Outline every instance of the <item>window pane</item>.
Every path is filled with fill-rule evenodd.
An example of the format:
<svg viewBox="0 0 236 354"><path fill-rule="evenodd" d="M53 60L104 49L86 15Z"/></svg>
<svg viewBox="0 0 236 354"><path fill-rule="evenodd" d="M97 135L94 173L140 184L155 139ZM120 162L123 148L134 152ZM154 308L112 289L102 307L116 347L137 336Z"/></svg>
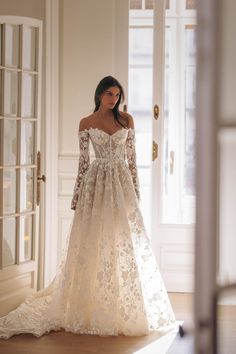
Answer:
<svg viewBox="0 0 236 354"><path fill-rule="evenodd" d="M18 75L17 73L6 70L5 70L4 91L4 114L10 116L17 116L17 101L18 81Z"/></svg>
<svg viewBox="0 0 236 354"><path fill-rule="evenodd" d="M183 32L184 38L183 53L181 65L179 69L180 74L184 81L183 94L184 98L182 105L178 108L180 100L175 83L175 78L172 65L174 56L173 45L174 37L173 35L174 27L166 28L165 37L165 96L164 109L165 113L164 120L164 144L162 174L163 187L162 196L162 222L165 224L189 224L194 223L195 207L194 199L195 195L195 168L195 92L196 68L195 27L187 24Z"/></svg>
<svg viewBox="0 0 236 354"><path fill-rule="evenodd" d="M33 226L32 220L33 216L32 215L28 215L26 216L22 216L20 219L20 254L19 256L20 262L24 262L30 260L32 257L32 224Z"/></svg>
<svg viewBox="0 0 236 354"><path fill-rule="evenodd" d="M17 146L17 124L16 120L8 119L4 119L4 165L16 165L17 151L16 152Z"/></svg>
<svg viewBox="0 0 236 354"><path fill-rule="evenodd" d="M186 26L185 31L185 114L184 147L184 179L183 188L185 194L191 196L195 195L195 168L194 170L195 162L195 107L196 85L196 38L195 28L192 26Z"/></svg>
<svg viewBox="0 0 236 354"><path fill-rule="evenodd" d="M142 0L130 0L130 9L142 9Z"/></svg>
<svg viewBox="0 0 236 354"><path fill-rule="evenodd" d="M146 116L145 112L149 113L152 106L152 68L133 68L131 67L129 71L129 78L130 82L129 89L129 101L130 109L135 112L137 117L137 111L139 111L142 117ZM141 123L141 117L139 120L140 124L146 125L147 119L142 119L143 123Z"/></svg>
<svg viewBox="0 0 236 354"><path fill-rule="evenodd" d="M36 70L36 32L35 28L26 26L23 26L23 54L22 52L23 58L23 69L33 70L32 71Z"/></svg>
<svg viewBox="0 0 236 354"><path fill-rule="evenodd" d="M3 267L8 267L6 266L12 265L16 263L16 219L14 218L6 218L4 219L3 220Z"/></svg>
<svg viewBox="0 0 236 354"><path fill-rule="evenodd" d="M21 212L26 211L31 211L33 208L33 173L34 169L30 168L21 168L20 183L20 210Z"/></svg>
<svg viewBox="0 0 236 354"><path fill-rule="evenodd" d="M167 196L169 192L171 181L169 171L169 163L168 165L169 160L170 148L169 144L171 127L170 106L170 94L171 96L170 87L170 56L171 52L170 29L166 27L165 36L165 79L164 84L165 82L164 89L164 130L164 153L162 173L163 177L163 195ZM164 207L164 210L169 209Z"/></svg>
<svg viewBox="0 0 236 354"><path fill-rule="evenodd" d="M150 202L150 181L151 176L150 172L151 164L152 128L152 64L153 42L153 28L144 27L144 28L137 27L129 29L129 68L129 112L135 117L136 139L137 157L138 171L140 183L141 201L141 206L147 229L150 230L151 224L151 213L149 208Z"/></svg>
<svg viewBox="0 0 236 354"><path fill-rule="evenodd" d="M196 0L186 0L186 9L196 9Z"/></svg>
<svg viewBox="0 0 236 354"><path fill-rule="evenodd" d="M153 48L152 38L153 30L150 28L131 28L129 34L130 32L129 51L129 65L152 65L152 46Z"/></svg>
<svg viewBox="0 0 236 354"><path fill-rule="evenodd" d="M16 211L16 170L14 169L8 169L3 171L3 212L4 214L15 213Z"/></svg>
<svg viewBox="0 0 236 354"><path fill-rule="evenodd" d="M5 65L11 67L18 67L19 63L19 27L18 25L14 25L6 24L5 27Z"/></svg>
<svg viewBox="0 0 236 354"><path fill-rule="evenodd" d="M35 115L35 77L36 76L24 73L22 75L22 107L21 116L24 117L34 117Z"/></svg>
<svg viewBox="0 0 236 354"><path fill-rule="evenodd" d="M152 0L145 0L145 9L153 9L154 5L154 1Z"/></svg>
<svg viewBox="0 0 236 354"><path fill-rule="evenodd" d="M22 120L21 123L21 164L33 164L34 162L34 142L35 144L34 137L34 122L29 122Z"/></svg>
<svg viewBox="0 0 236 354"><path fill-rule="evenodd" d="M180 201L178 197L179 190L178 186L179 173L176 162L177 148L176 127L176 123L179 118L178 114L173 108L173 68L171 67L173 55L173 27L167 26L165 32L165 69L164 92L164 129L162 159L163 163L161 171L162 171L162 187L163 189L161 193L162 197L162 223L166 224L177 223L181 222L179 213L180 209Z"/></svg>

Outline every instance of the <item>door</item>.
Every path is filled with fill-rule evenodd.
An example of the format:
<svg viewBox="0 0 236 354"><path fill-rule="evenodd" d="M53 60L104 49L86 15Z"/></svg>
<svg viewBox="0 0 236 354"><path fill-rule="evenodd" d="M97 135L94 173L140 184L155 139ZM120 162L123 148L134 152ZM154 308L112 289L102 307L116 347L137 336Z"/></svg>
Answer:
<svg viewBox="0 0 236 354"><path fill-rule="evenodd" d="M195 41L196 12L194 1L174 0L167 1L161 0L154 1L130 1L129 48L129 99L128 108L135 118L136 130L138 164L141 188L141 206L148 232L152 239L153 247L168 291L193 291L193 264L194 258L193 251L194 237L195 193L194 169L195 161L195 75L196 64Z"/></svg>
<svg viewBox="0 0 236 354"><path fill-rule="evenodd" d="M37 193L39 186L37 182L37 160L39 163L37 156L40 140L40 112L42 39L42 21L28 18L8 16L0 16L0 84L1 88L0 107L0 140L1 144L0 153L0 284L0 314L3 315L15 307L29 294L37 288L38 258L38 247L39 211Z"/></svg>

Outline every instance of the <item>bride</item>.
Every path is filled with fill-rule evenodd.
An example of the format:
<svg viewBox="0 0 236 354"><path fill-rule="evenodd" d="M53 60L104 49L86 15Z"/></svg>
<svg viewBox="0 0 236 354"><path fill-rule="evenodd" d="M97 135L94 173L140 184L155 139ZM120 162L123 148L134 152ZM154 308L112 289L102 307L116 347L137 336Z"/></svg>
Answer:
<svg viewBox="0 0 236 354"><path fill-rule="evenodd" d="M53 330L64 330L69 332L102 335L117 335L122 334L132 336L143 335L176 325L175 317L147 235L139 205L140 198L135 149L135 128L132 116L119 110L120 103L124 98L123 88L117 80L110 75L100 81L95 92L95 108L93 114L81 119L78 131L80 151L77 179L75 183L71 207L75 211L56 276L48 287L31 295L18 307L0 319L0 338L6 339L19 333L31 333L38 337ZM91 163L89 153L90 141L95 153L95 158Z"/></svg>

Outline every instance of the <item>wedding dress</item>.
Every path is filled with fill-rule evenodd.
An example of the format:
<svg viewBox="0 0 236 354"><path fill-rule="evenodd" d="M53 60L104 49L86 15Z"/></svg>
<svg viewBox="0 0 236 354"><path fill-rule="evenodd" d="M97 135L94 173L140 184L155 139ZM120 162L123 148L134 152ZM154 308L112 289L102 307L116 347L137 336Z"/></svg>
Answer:
<svg viewBox="0 0 236 354"><path fill-rule="evenodd" d="M139 183L136 164L135 143L135 130L131 128L127 129L123 128L111 135L98 128L90 128L79 132L80 153L78 171L71 207L75 211L56 276L49 286L29 296L22 304L5 316L0 319L0 338L8 338L16 334L25 333L31 333L38 337L53 330L64 330L75 333L106 335L116 335L121 334L133 336L147 334L151 331L174 325L175 317L164 285L156 263L144 225L139 205ZM96 158L90 163L89 145L91 140Z"/></svg>

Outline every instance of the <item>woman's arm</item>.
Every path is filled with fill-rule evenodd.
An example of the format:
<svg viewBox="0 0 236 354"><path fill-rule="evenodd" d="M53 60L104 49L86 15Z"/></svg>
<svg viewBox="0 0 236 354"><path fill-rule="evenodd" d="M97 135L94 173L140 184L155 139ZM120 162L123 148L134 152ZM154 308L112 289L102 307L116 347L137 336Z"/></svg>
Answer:
<svg viewBox="0 0 236 354"><path fill-rule="evenodd" d="M89 135L88 131L84 130L85 126L84 125L84 120L83 118L80 122L79 130L78 134L79 140L80 156L79 154L78 171L77 176L74 187L73 193L73 197L71 203L71 209L74 210L76 209L76 205L78 201L79 190L82 179L83 180L84 176L88 169L90 164L89 143Z"/></svg>
<svg viewBox="0 0 236 354"><path fill-rule="evenodd" d="M135 137L135 130L134 123L133 119L131 115L127 114L129 121L129 129L127 138L126 143L126 154L128 165L132 177L134 188L138 199L140 202L140 189L138 173L136 161L136 150L135 146L136 142Z"/></svg>

